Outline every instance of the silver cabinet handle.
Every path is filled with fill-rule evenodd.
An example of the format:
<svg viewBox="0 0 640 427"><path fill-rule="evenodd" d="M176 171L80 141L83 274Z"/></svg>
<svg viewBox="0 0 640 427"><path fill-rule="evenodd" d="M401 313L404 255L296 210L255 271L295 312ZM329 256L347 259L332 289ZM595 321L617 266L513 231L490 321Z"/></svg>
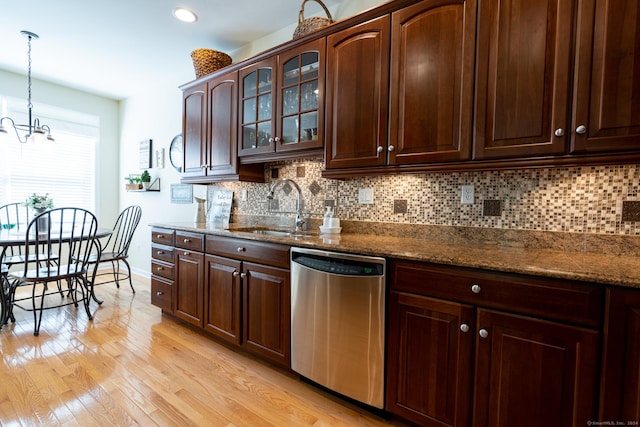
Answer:
<svg viewBox="0 0 640 427"><path fill-rule="evenodd" d="M182 254L185 256L189 256L191 254L187 251L186 251Z"/></svg>
<svg viewBox="0 0 640 427"><path fill-rule="evenodd" d="M470 330L469 325L465 323L464 323L460 325L460 329L461 331L466 333L467 332Z"/></svg>
<svg viewBox="0 0 640 427"><path fill-rule="evenodd" d="M564 136L565 133L564 130L565 129L559 128L554 131L555 136L560 137Z"/></svg>
<svg viewBox="0 0 640 427"><path fill-rule="evenodd" d="M185 243L189 243L191 240L187 238L186 238L182 241Z"/></svg>
<svg viewBox="0 0 640 427"><path fill-rule="evenodd" d="M239 277L240 275L240 273L236 271L235 271L231 274L233 274L233 277Z"/></svg>
<svg viewBox="0 0 640 427"><path fill-rule="evenodd" d="M166 252L162 251L159 251L161 250L157 251L157 255L162 255Z"/></svg>
<svg viewBox="0 0 640 427"><path fill-rule="evenodd" d="M575 130L577 134L582 134L586 133L587 127L583 125L579 125Z"/></svg>
<svg viewBox="0 0 640 427"><path fill-rule="evenodd" d="M247 276L246 273L241 273L240 276L242 279L246 279Z"/></svg>
<svg viewBox="0 0 640 427"><path fill-rule="evenodd" d="M388 151L391 152L393 152L395 148L393 145L389 145L388 147Z"/></svg>
<svg viewBox="0 0 640 427"><path fill-rule="evenodd" d="M163 267L157 267L157 269L156 267L157 271L162 271L163 269Z"/></svg>
<svg viewBox="0 0 640 427"><path fill-rule="evenodd" d="M158 291L156 293L157 296L160 296L164 294L164 292Z"/></svg>
<svg viewBox="0 0 640 427"><path fill-rule="evenodd" d="M283 140L279 137L275 137L274 140L276 143L280 142Z"/></svg>
<svg viewBox="0 0 640 427"><path fill-rule="evenodd" d="M379 153L383 152L384 148L382 146L378 146L377 148L377 152Z"/></svg>
<svg viewBox="0 0 640 427"><path fill-rule="evenodd" d="M242 253L240 252L245 252L246 249L243 247L238 247L237 250L237 252Z"/></svg>
<svg viewBox="0 0 640 427"><path fill-rule="evenodd" d="M480 329L479 332L479 336L483 338L487 338L489 334L487 330L485 329Z"/></svg>
<svg viewBox="0 0 640 427"><path fill-rule="evenodd" d="M472 292L476 294L479 294L481 292L481 288L480 285L476 284L472 284L471 289Z"/></svg>
<svg viewBox="0 0 640 427"><path fill-rule="evenodd" d="M274 142L274 138L272 137L271 137L268 139L269 143L273 143ZM255 148L254 146L253 148Z"/></svg>
<svg viewBox="0 0 640 427"><path fill-rule="evenodd" d="M158 234L156 237L159 239L163 239L165 237L161 234Z"/></svg>

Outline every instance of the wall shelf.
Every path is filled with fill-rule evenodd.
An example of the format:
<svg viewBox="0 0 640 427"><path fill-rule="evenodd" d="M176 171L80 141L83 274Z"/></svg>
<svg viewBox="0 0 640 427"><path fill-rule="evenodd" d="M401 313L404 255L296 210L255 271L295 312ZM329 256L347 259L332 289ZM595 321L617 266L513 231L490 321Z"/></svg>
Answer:
<svg viewBox="0 0 640 427"><path fill-rule="evenodd" d="M143 189L130 190L128 189L125 191L130 192L159 192L160 190L160 177L156 177L150 184L147 189L141 188Z"/></svg>

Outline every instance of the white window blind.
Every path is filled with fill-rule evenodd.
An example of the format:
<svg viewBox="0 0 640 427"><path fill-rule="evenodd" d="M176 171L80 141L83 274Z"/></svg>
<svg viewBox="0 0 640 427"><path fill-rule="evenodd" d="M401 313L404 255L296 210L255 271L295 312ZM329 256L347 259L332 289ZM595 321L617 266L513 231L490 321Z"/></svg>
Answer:
<svg viewBox="0 0 640 427"><path fill-rule="evenodd" d="M34 105L34 111L41 124L48 124L55 142L44 142L39 144L18 142L15 132L4 123L9 133L8 138L0 139L0 205L23 201L30 195L34 193L41 195L48 193L54 202L55 207L79 207L95 212L96 206L95 196L96 182L96 158L99 130L99 118L94 116L53 107ZM28 124L27 105L20 106L21 101L0 96L2 103L2 117L9 116L17 123Z"/></svg>

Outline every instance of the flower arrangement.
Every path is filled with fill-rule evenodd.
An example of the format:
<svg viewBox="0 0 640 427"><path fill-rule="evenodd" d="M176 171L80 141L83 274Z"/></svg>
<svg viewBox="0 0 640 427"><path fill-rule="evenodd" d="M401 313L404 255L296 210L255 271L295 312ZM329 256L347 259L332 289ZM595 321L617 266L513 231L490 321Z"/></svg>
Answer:
<svg viewBox="0 0 640 427"><path fill-rule="evenodd" d="M38 210L46 209L50 209L54 207L53 200L47 192L44 196L34 193L25 200L24 205L33 209Z"/></svg>

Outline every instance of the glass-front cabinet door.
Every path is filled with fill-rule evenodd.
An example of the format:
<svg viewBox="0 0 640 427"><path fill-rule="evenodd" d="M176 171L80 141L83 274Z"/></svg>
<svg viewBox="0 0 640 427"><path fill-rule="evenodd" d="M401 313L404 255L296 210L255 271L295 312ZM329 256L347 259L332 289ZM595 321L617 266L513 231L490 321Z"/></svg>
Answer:
<svg viewBox="0 0 640 427"><path fill-rule="evenodd" d="M269 152L274 151L274 110L276 92L274 90L276 84L273 71L275 58L270 58L251 65L240 71L240 87L241 93L239 106L240 110L239 151L239 156Z"/></svg>
<svg viewBox="0 0 640 427"><path fill-rule="evenodd" d="M239 141L238 157L262 154L323 147L324 141L323 95L324 91L326 38L322 38L286 51L277 56L260 61L240 70Z"/></svg>
<svg viewBox="0 0 640 427"><path fill-rule="evenodd" d="M278 120L276 130L276 151L283 151L322 147L324 139L323 132L323 113L322 102L324 90L325 39L322 38L281 54L278 59L278 71L279 93L277 102L278 108Z"/></svg>

